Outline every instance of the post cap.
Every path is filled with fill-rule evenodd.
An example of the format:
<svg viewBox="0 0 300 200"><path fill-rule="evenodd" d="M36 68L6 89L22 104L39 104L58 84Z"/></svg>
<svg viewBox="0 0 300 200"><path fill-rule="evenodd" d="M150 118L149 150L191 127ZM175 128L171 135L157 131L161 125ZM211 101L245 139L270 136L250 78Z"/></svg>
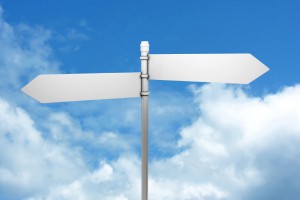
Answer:
<svg viewBox="0 0 300 200"><path fill-rule="evenodd" d="M140 50L143 52L149 52L149 42L147 41L142 41L140 45Z"/></svg>

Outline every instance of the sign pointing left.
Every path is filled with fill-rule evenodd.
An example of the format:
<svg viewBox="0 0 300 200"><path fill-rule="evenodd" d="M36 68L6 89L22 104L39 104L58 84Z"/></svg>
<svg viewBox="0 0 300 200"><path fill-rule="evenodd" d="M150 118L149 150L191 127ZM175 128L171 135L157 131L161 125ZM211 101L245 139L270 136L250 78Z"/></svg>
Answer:
<svg viewBox="0 0 300 200"><path fill-rule="evenodd" d="M140 97L141 89L141 84L140 73L95 73L93 74L56 74L40 75L38 76L25 86L22 89L22 91L33 98L42 103L67 102L72 101L95 100L103 99L126 98L136 97Z"/></svg>

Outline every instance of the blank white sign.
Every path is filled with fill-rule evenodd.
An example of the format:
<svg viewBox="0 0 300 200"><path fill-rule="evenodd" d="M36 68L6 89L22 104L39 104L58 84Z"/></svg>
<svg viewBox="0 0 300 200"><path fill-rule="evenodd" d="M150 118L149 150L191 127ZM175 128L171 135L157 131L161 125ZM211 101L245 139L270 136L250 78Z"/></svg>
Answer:
<svg viewBox="0 0 300 200"><path fill-rule="evenodd" d="M250 54L149 54L149 78L152 80L161 80L180 81L203 82L232 83L243 84L248 84L270 69Z"/></svg>
<svg viewBox="0 0 300 200"><path fill-rule="evenodd" d="M74 101L108 99L121 98L140 97L141 88L141 84L140 73L96 73L94 74L59 74L39 75L24 87L22 89L23 92L32 97L38 101L42 103L65 102Z"/></svg>

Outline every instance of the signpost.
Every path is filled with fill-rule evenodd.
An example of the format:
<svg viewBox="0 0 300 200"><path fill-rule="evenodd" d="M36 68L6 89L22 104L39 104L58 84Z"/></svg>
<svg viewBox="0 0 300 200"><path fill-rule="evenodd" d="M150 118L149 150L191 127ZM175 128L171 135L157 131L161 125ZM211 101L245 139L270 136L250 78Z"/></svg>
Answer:
<svg viewBox="0 0 300 200"><path fill-rule="evenodd" d="M142 119L142 179L141 183L142 191L142 200L148 200L148 105L149 85L148 80L161 80L180 81L203 82L233 83L240 84L246 84L251 82L269 70L266 66L250 54L149 54L149 43L146 41L141 41L141 72L133 73L106 73L84 74L63 74L39 75L24 87L22 89L23 92L42 103L48 103L107 99L122 98L141 97Z"/></svg>

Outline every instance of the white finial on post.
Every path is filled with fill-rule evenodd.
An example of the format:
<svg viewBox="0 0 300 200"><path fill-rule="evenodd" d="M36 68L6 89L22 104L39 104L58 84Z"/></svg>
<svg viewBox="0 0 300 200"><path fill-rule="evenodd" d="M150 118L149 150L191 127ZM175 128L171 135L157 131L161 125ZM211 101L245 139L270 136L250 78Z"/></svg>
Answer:
<svg viewBox="0 0 300 200"><path fill-rule="evenodd" d="M144 52L147 53L142 56L147 56L149 52L149 42L147 41L142 41L140 46L141 48L141 52Z"/></svg>

